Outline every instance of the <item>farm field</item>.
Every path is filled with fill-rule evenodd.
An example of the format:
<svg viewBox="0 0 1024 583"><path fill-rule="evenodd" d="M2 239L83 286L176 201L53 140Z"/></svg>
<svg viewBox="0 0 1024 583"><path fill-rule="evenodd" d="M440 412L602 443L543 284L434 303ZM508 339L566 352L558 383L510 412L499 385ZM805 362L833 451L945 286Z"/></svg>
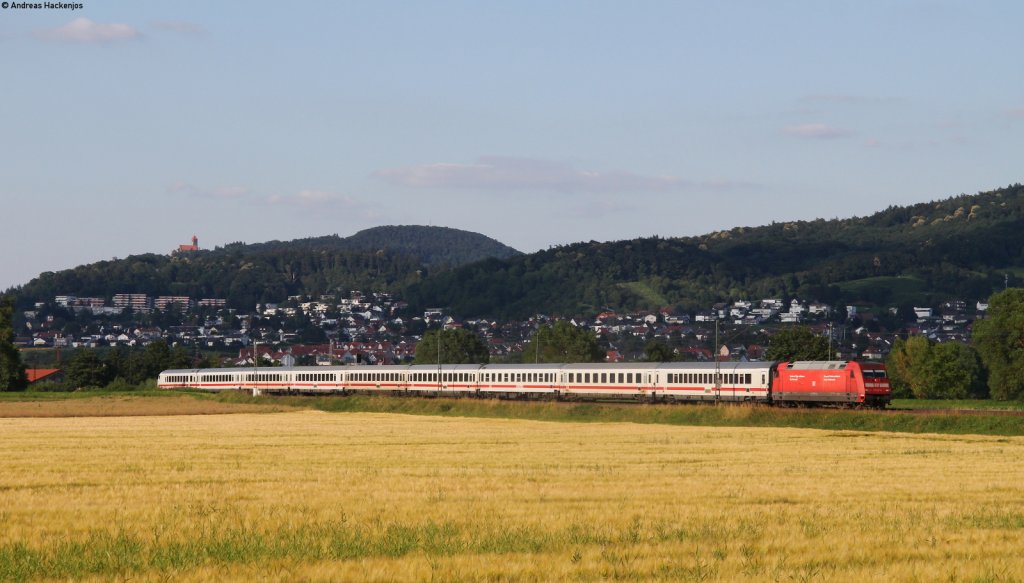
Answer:
<svg viewBox="0 0 1024 583"><path fill-rule="evenodd" d="M142 394L128 393L95 394L81 393L0 393L0 424L3 417L91 417L212 414L272 412L295 410L294 406L270 402L234 403L220 402L207 395L163 393Z"/></svg>
<svg viewBox="0 0 1024 583"><path fill-rule="evenodd" d="M649 424L545 422L523 420L302 411L258 414L0 419L0 580L75 579L111 580L514 581L576 580L715 581L1009 581L1024 571L1024 438L739 427L684 427Z"/></svg>

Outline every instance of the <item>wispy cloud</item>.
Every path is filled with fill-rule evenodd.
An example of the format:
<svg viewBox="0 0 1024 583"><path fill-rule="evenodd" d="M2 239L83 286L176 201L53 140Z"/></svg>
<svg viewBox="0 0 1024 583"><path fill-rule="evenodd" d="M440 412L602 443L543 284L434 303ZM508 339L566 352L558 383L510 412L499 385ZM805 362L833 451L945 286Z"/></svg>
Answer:
<svg viewBox="0 0 1024 583"><path fill-rule="evenodd" d="M845 138L853 135L852 131L820 123L809 123L790 126L783 129L783 132L789 135L805 139L826 139Z"/></svg>
<svg viewBox="0 0 1024 583"><path fill-rule="evenodd" d="M129 25L117 23L108 24L98 23L84 17L79 17L66 25L56 28L37 31L34 35L41 40L51 42L84 43L89 44L105 44L117 41L138 39L142 37L142 33L137 29Z"/></svg>
<svg viewBox="0 0 1024 583"><path fill-rule="evenodd" d="M293 194L278 194L259 199L262 203L282 209L289 209L301 211L304 216L316 216L321 217L328 216L330 211L343 211L345 216L356 217L369 220L377 220L383 216L379 206L360 199L330 191L308 189L299 191Z"/></svg>
<svg viewBox="0 0 1024 583"><path fill-rule="evenodd" d="M1024 119L1024 107L1015 107L1017 108L1012 108L1006 111L1007 116L1013 119Z"/></svg>
<svg viewBox="0 0 1024 583"><path fill-rule="evenodd" d="M372 174L377 178L394 185L415 188L469 189L487 191L551 191L567 193L594 193L680 190L694 184L675 176L649 176L620 171L597 171L580 169L567 162L515 157L488 156L479 158L474 164L448 163L437 163L380 170Z"/></svg>
<svg viewBox="0 0 1024 583"><path fill-rule="evenodd" d="M202 188L183 181L178 181L167 190L172 194L184 195L197 198L214 199L224 199L226 200L243 198L251 194L251 190L246 187L232 185L213 188Z"/></svg>
<svg viewBox="0 0 1024 583"><path fill-rule="evenodd" d="M206 29L200 25L192 22L184 21L153 21L150 26L154 29L159 31L176 33L181 35L197 37L206 35Z"/></svg>

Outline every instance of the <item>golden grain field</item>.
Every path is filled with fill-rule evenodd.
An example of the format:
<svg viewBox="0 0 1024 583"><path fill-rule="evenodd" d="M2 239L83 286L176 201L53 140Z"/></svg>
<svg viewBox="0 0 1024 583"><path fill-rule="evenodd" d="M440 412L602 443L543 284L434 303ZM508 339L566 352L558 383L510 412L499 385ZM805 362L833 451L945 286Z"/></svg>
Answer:
<svg viewBox="0 0 1024 583"><path fill-rule="evenodd" d="M0 579L355 581L1013 581L1024 573L1024 438L888 434L764 428L702 428L624 424L585 424L390 415L292 412L194 416L0 419Z"/></svg>

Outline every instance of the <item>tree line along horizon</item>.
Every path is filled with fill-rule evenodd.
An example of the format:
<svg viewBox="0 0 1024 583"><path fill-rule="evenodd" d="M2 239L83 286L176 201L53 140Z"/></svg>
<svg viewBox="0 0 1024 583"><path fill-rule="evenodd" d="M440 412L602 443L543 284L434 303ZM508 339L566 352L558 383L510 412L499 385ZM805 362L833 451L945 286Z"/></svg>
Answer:
<svg viewBox="0 0 1024 583"><path fill-rule="evenodd" d="M609 242L589 241L556 246L524 255L477 233L437 227L402 226L372 229L347 238L327 237L252 244L231 244L213 249L166 255L150 253L95 263L57 272L46 272L9 293L16 293L19 310L72 290L83 296L109 298L122 292L224 299L229 308L241 309L295 295L317 296L343 289L385 289L403 298L414 311L441 304L465 316L520 321L538 313L587 314L610 310L651 310L673 305L690 312L726 299L758 297L806 298L832 305L864 303L877 306L932 305L948 299L985 299L996 290L1019 285L1024 258L1024 185L1015 184L996 190L903 207L894 206L867 216L844 219L781 222L757 227L740 227L693 237L651 237Z"/></svg>
<svg viewBox="0 0 1024 583"><path fill-rule="evenodd" d="M1024 288L1011 288L991 296L987 318L975 321L971 344L954 342L936 343L923 336L897 339L886 362L895 396L935 399L990 398L1000 400L1024 399ZM71 390L82 386L122 390L155 385L155 379L162 370L178 368L213 368L218 363L208 355L199 359L182 346L169 346L163 341L149 343L141 352L117 346L105 350L77 349L64 367L66 382L50 389ZM510 361L527 363L602 362L606 353L593 333L564 321L541 325ZM486 344L475 332L463 329L446 330L428 329L417 346L415 364L486 364L491 360ZM829 360L830 354L829 341L806 326L793 326L782 330L772 337L765 355L766 360ZM20 351L13 343L14 301L9 295L0 298L0 391L21 391L29 386ZM655 362L675 360L677 356L667 344L653 339L645 347L645 360Z"/></svg>

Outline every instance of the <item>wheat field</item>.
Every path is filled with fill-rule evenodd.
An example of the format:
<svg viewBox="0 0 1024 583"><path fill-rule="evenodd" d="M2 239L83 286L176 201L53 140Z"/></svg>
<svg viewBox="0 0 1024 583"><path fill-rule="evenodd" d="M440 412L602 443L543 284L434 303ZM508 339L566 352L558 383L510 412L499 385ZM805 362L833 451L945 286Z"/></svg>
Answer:
<svg viewBox="0 0 1024 583"><path fill-rule="evenodd" d="M584 424L358 413L287 412L283 413L187 416L0 419L0 580L195 581L224 580L321 581L1015 581L1024 572L1024 438L894 434L767 428L701 428L630 424Z"/></svg>

